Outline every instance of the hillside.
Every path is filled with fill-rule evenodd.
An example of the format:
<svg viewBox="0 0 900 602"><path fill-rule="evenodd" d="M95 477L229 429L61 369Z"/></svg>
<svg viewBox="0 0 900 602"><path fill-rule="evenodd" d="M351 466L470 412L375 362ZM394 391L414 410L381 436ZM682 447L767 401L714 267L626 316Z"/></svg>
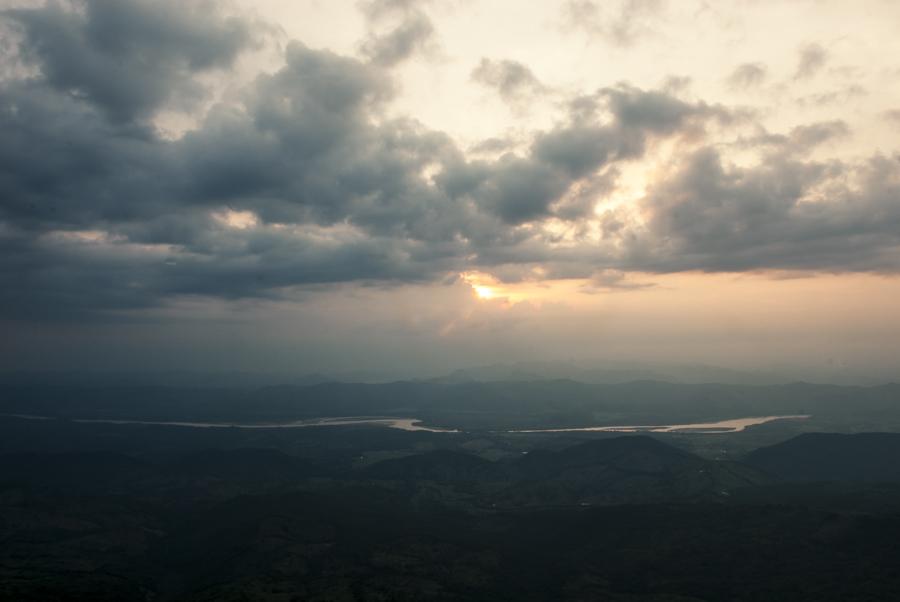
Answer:
<svg viewBox="0 0 900 602"><path fill-rule="evenodd" d="M900 481L900 433L863 433L857 434L812 433L801 435L781 443L753 451L743 459L746 463L788 481Z"/></svg>

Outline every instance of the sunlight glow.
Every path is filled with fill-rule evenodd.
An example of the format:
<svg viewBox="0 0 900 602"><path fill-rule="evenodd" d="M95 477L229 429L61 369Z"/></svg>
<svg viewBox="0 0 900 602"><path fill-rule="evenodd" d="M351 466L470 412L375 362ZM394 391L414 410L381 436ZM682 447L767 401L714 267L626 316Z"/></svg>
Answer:
<svg viewBox="0 0 900 602"><path fill-rule="evenodd" d="M476 297L481 300L491 300L503 296L498 287L498 280L490 274L474 271L472 272L465 272L460 274L461 279L471 287Z"/></svg>
<svg viewBox="0 0 900 602"><path fill-rule="evenodd" d="M472 285L472 287L478 297L482 299L488 300L494 298L496 295L495 291L491 288L487 286L481 285Z"/></svg>
<svg viewBox="0 0 900 602"><path fill-rule="evenodd" d="M226 227L233 229L244 230L255 227L259 224L259 220L256 214L251 211L236 211L229 208L219 212L212 212L213 218Z"/></svg>

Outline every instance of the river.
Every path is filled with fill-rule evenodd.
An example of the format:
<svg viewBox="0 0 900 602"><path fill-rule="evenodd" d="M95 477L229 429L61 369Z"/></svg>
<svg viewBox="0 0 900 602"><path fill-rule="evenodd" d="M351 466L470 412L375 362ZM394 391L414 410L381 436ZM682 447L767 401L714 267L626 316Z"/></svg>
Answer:
<svg viewBox="0 0 900 602"><path fill-rule="evenodd" d="M287 428L298 428L326 426L370 425L383 426L408 431L443 432L460 432L456 430L423 426L420 420L411 418L373 417L348 417L322 418L285 422L233 422L229 423L217 422L163 421L116 419L93 419L39 416L23 414L0 414L2 416L34 420L65 420L76 423L93 424L103 424L173 426L199 428L229 428L252 429Z"/></svg>
<svg viewBox="0 0 900 602"><path fill-rule="evenodd" d="M751 426L762 424L779 420L803 420L811 417L807 415L783 415L781 416L773 416L753 417L725 420L716 422L681 424L655 425L627 425L540 429L517 430L508 432L524 433L581 432L614 432L633 433L637 432L660 433L683 433L712 434L733 433L742 431Z"/></svg>
<svg viewBox="0 0 900 602"><path fill-rule="evenodd" d="M94 424L124 424L189 427L198 428L230 428L253 429L284 428L302 428L328 426L372 425L411 431L454 433L460 430L423 426L421 420L410 418L382 417L333 417L283 422L266 422L262 423L234 422L229 423L112 419L56 418L43 416L20 414L0 414L4 416L23 419L42 420L62 419L77 423ZM624 425L515 430L503 431L511 433L613 432L632 433L640 432L655 433L680 433L711 434L734 433L742 431L749 427L779 420L799 420L808 419L810 415L781 415L732 419L715 422L659 425Z"/></svg>

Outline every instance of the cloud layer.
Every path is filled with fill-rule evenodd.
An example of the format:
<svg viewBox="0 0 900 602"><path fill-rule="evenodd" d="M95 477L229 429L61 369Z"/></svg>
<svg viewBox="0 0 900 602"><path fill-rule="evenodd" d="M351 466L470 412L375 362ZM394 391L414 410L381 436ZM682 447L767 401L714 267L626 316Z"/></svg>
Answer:
<svg viewBox="0 0 900 602"><path fill-rule="evenodd" d="M31 70L0 82L0 314L13 318L84 317L111 310L153 307L178 297L275 298L299 287L340 283L440 282L456 273L479 269L504 279L590 277L601 287L615 287L628 271L656 272L769 270L896 271L900 268L900 165L897 157L878 155L853 162L822 158L818 151L852 133L843 121L813 122L775 134L763 131L750 111L623 83L590 91L554 90L561 107L553 126L531 130L520 150L477 159L450 136L391 110L399 87L394 68L432 41L435 26L417 3L380 1L364 6L370 28L356 58L289 42L280 65L214 105L178 139L163 138L153 124L159 112L208 99L204 77L227 73L267 35L264 27L206 0L178 4L146 0L89 0L5 12L2 17L19 32L18 52ZM472 78L510 101L546 89L526 65L501 57L472 65ZM829 58L821 46L803 48L795 77L812 79ZM767 75L763 65L748 63L737 66L729 82L740 89L760 85ZM641 194L623 199L628 171L650 164ZM620 18L630 20L660 4L644 2ZM374 27L387 17L398 20L389 32Z"/></svg>

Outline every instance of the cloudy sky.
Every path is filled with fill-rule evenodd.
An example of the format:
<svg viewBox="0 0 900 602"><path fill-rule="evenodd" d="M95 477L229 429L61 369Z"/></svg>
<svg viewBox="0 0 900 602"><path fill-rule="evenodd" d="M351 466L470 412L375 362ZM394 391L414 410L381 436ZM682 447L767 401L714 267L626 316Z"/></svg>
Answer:
<svg viewBox="0 0 900 602"><path fill-rule="evenodd" d="M890 0L602 0L267 0L220 2L213 0L0 0L0 329L0 362L12 369L392 370L408 374L439 372L465 365L526 360L701 362L750 369L790 367L891 377L900 374L900 165L900 4Z"/></svg>

